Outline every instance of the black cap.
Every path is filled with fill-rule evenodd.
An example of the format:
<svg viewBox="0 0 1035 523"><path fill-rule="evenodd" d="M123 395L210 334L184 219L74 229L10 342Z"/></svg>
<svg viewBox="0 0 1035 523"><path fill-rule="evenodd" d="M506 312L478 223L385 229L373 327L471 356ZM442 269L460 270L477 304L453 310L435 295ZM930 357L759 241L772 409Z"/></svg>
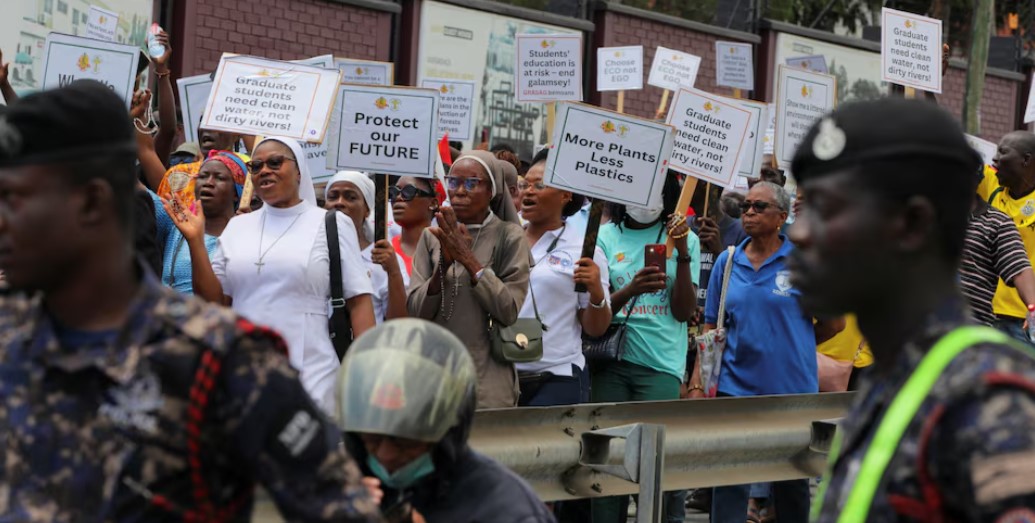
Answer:
<svg viewBox="0 0 1035 523"><path fill-rule="evenodd" d="M126 102L103 84L90 80L79 80L67 86L26 96L8 107L6 114L0 116L0 166L43 164L65 162L102 154L136 155L135 132L126 107Z"/></svg>
<svg viewBox="0 0 1035 523"><path fill-rule="evenodd" d="M940 165L957 164L967 169L968 176L981 165L981 157L968 144L960 125L953 116L932 102L898 98L885 98L878 100L847 103L822 118L813 125L800 144L793 159L791 171L799 180L849 166L863 164L867 162L922 158L937 161Z"/></svg>

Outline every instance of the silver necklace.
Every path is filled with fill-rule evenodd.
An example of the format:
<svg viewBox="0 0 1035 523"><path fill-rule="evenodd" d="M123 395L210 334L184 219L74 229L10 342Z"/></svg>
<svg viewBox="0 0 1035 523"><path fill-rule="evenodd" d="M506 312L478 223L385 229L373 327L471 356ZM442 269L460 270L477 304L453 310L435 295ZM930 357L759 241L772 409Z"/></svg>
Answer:
<svg viewBox="0 0 1035 523"><path fill-rule="evenodd" d="M261 274L261 269L265 264L263 260L270 251L287 233L304 213L299 213L290 224L274 241L263 253L262 247L262 243L264 236L264 231L267 213L268 212L263 212L260 234L260 240L258 244L258 261L253 264L257 266L257 274Z"/></svg>
<svg viewBox="0 0 1035 523"><path fill-rule="evenodd" d="M444 255L442 255L440 246L440 267L443 267L440 271L440 308L443 312L443 321L448 322L452 318L455 307L456 298L458 294L459 284L459 280L455 268L456 263L455 259L447 270L444 266ZM445 272L451 269L454 282L451 291L451 297L448 310L446 310L445 287ZM484 227L479 229L470 248L473 253Z"/></svg>

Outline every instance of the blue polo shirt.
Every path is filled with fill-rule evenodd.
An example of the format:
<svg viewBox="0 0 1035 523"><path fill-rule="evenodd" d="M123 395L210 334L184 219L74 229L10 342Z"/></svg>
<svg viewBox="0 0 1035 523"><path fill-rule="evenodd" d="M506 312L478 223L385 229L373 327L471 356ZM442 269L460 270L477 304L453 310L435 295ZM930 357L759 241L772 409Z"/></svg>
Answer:
<svg viewBox="0 0 1035 523"><path fill-rule="evenodd" d="M750 237L735 249L726 305L726 327L728 336L718 383L718 392L733 396L743 396L818 392L815 336L812 318L804 314L799 305L800 292L790 285L786 259L793 249L791 242L781 234L782 245L756 272L744 251ZM705 317L705 323L716 324L724 269L728 254L724 252L717 257L710 279Z"/></svg>

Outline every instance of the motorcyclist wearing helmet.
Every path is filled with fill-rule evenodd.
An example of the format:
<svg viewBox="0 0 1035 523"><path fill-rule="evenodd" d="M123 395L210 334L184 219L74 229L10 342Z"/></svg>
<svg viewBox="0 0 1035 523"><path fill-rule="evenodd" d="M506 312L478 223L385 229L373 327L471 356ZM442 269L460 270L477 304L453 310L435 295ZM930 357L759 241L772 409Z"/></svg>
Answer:
<svg viewBox="0 0 1035 523"><path fill-rule="evenodd" d="M367 476L380 478L384 494L381 505L387 521L402 522L454 523L477 522L519 523L554 522L554 518L525 481L499 463L471 449L467 442L476 406L476 370L466 348L456 336L434 323L413 319L400 319L384 323L360 337L352 344L339 372L338 399L346 445Z"/></svg>

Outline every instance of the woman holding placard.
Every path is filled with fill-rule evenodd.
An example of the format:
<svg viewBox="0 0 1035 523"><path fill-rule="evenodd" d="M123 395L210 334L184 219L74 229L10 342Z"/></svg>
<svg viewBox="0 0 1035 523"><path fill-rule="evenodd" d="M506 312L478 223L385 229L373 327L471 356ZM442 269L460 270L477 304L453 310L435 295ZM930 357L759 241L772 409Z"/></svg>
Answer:
<svg viewBox="0 0 1035 523"><path fill-rule="evenodd" d="M521 386L520 406L545 406L584 403L588 401L589 381L581 340L582 334L599 337L606 331L612 316L609 303L607 260L599 246L593 258L582 258L584 230L566 225L565 218L579 211L585 198L570 192L544 186L543 180L549 148L544 148L535 156L522 184L521 199L526 237L531 247L533 264L530 273L530 297L526 299L518 317L525 318L541 317L542 323L551 327L543 334L544 354L540 362L517 364ZM588 292L575 293L575 283L585 284Z"/></svg>
<svg viewBox="0 0 1035 523"><path fill-rule="evenodd" d="M408 297L408 310L411 316L433 321L447 328L464 342L471 354L478 372L478 408L513 407L518 402L518 385L514 363L491 355L490 326L508 327L516 322L527 292L530 253L504 180L502 164L488 151L471 151L457 159L450 169L447 184L451 207L443 207L436 215L438 227L429 227L421 236L415 254Z"/></svg>
<svg viewBox="0 0 1035 523"><path fill-rule="evenodd" d="M194 293L209 301L229 305L237 312L255 323L275 329L286 340L292 365L300 371L300 378L307 391L326 412L334 412L334 381L340 362L330 337L328 326L331 281L326 212L317 206L315 192L301 146L291 138L268 138L259 143L247 165L257 194L264 203L260 210L233 218L222 234L210 265L207 256L192 256ZM342 289L351 321L353 335L357 337L375 325L371 296L372 286L360 253L355 224L344 213L334 213L342 277Z"/></svg>
<svg viewBox="0 0 1035 523"><path fill-rule="evenodd" d="M676 210L680 188L677 176L670 171L663 185L661 206L650 208L613 206L612 222L599 228L598 244L607 258L615 323L625 325L624 351L619 360L598 360L590 362L593 402L619 402L679 399L686 368L688 341L687 323L696 311L696 289L700 268L700 243L688 226L685 217ZM593 501L594 523L625 522L628 496L597 499ZM685 491L665 493L666 521L683 521L685 496ZM673 240L675 251L666 260L664 244L669 237ZM658 251L660 255L647 259L646 250Z"/></svg>

